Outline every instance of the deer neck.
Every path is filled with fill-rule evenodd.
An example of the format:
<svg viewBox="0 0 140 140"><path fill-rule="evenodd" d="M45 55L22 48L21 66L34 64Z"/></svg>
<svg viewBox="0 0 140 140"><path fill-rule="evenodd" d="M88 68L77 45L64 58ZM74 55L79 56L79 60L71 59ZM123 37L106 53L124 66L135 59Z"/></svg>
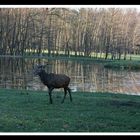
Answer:
<svg viewBox="0 0 140 140"><path fill-rule="evenodd" d="M47 79L48 75L45 71L42 71L39 75L40 78L43 83L46 83L48 78Z"/></svg>

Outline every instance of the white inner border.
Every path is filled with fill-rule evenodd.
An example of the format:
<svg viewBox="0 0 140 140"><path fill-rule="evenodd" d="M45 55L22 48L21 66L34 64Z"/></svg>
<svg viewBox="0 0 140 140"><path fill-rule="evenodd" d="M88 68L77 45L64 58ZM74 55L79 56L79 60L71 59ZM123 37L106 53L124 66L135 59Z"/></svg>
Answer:
<svg viewBox="0 0 140 140"><path fill-rule="evenodd" d="M0 5L0 8L47 8L45 7L52 8L140 8L140 5Z"/></svg>

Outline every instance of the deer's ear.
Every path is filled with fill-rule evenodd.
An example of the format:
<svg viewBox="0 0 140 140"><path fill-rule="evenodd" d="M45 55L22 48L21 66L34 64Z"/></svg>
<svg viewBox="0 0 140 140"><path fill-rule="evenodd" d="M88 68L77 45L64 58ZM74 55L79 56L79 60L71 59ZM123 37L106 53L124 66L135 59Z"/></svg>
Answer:
<svg viewBox="0 0 140 140"><path fill-rule="evenodd" d="M36 68L38 68L38 64L37 64L33 66L34 70Z"/></svg>

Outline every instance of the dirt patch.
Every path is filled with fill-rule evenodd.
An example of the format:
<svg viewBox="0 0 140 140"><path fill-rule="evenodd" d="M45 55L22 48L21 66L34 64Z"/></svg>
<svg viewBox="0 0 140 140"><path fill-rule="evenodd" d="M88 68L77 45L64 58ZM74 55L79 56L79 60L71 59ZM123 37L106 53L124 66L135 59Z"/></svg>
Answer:
<svg viewBox="0 0 140 140"><path fill-rule="evenodd" d="M122 101L116 100L112 100L111 102L110 100L110 105L119 107L122 106L126 106L135 107L139 107L140 109L140 102L130 101Z"/></svg>

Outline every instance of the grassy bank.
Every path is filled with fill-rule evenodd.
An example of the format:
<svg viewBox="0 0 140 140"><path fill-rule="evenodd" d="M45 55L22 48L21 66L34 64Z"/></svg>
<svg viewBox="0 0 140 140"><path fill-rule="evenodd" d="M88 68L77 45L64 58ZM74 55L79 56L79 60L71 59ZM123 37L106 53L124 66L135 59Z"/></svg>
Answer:
<svg viewBox="0 0 140 140"><path fill-rule="evenodd" d="M140 61L135 61L137 60L132 61L124 60L113 60L115 61L110 62L112 61L108 62L107 61L104 65L105 68L119 69L123 69L122 70L124 69L131 70L140 70Z"/></svg>
<svg viewBox="0 0 140 140"><path fill-rule="evenodd" d="M0 55L0 58L6 58L4 57L11 58L18 58L35 59L41 59L54 60L58 59L59 60L64 60L77 61L88 62L86 61L93 63L103 63L105 68L118 69L136 70L140 70L140 55L131 55L131 59L132 58L130 61L127 57L127 60L122 60L124 59L118 60L111 60L111 58L105 60L104 58L91 57L77 56L78 57L74 56L71 56L69 57L65 55L55 56L48 57L47 55L45 56L21 56L5 55Z"/></svg>
<svg viewBox="0 0 140 140"><path fill-rule="evenodd" d="M51 59L64 59L68 60L66 59L73 60L97 60L101 61L99 60L106 61L111 61L109 60L113 61L111 60L111 56L110 54L106 60L105 58L105 54L103 54L103 58L102 56L101 58L99 53L96 57L95 55L91 56L86 56L76 55L78 56L72 55L68 55L70 56L62 54L58 55L54 54L50 56L48 56L48 54L38 56L37 53L35 56L35 54L33 55L29 54L31 55L25 54L25 55L21 56L23 55L0 55L0 57L4 57L19 58L37 58L44 59L42 58ZM131 60L135 61L139 61L140 59L140 55L131 55ZM128 55L127 54L126 60L130 61L128 60L130 60L130 56ZM122 54L121 60L125 60L124 59ZM118 59L114 59L115 61Z"/></svg>
<svg viewBox="0 0 140 140"><path fill-rule="evenodd" d="M140 96L124 95L120 94L100 93L82 93L78 92L72 94L73 98L73 102L71 103L68 96L67 97L64 104L60 104L63 94L58 92L54 92L53 97L54 104L49 104L48 99L48 95L44 92L30 91L28 95L24 92L16 90L10 90L0 89L0 132L139 132L140 130Z"/></svg>

